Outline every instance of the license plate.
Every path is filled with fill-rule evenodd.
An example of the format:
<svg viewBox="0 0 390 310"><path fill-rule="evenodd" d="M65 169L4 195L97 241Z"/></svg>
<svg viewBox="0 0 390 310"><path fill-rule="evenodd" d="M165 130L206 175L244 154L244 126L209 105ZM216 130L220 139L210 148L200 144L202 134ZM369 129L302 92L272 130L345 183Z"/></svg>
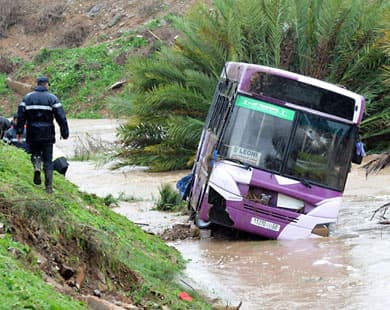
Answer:
<svg viewBox="0 0 390 310"><path fill-rule="evenodd" d="M252 217L250 223L255 226L256 226L270 230L277 231L277 233L280 229L280 225L275 223L263 220L258 218Z"/></svg>

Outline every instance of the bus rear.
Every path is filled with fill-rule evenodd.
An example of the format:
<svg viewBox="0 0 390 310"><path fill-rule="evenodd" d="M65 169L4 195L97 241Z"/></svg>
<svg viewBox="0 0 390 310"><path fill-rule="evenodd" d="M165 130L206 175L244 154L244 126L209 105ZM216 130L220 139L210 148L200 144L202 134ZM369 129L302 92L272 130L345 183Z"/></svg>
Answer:
<svg viewBox="0 0 390 310"><path fill-rule="evenodd" d="M358 127L361 121L364 108L364 98L338 86L283 70L251 64L230 62L224 67L203 131L194 168L188 200L198 225L205 226L213 223L274 239L296 239L328 235L330 224L336 222L342 199L342 195L352 159L356 161L356 145L358 137Z"/></svg>

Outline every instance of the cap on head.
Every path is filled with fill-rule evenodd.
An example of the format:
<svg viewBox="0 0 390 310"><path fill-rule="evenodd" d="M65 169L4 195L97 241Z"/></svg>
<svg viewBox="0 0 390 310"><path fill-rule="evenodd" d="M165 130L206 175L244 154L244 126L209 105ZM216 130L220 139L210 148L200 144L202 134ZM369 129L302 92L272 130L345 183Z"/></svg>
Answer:
<svg viewBox="0 0 390 310"><path fill-rule="evenodd" d="M46 84L50 85L49 80L46 76L41 76L37 78L37 83L38 85L42 85L48 83Z"/></svg>

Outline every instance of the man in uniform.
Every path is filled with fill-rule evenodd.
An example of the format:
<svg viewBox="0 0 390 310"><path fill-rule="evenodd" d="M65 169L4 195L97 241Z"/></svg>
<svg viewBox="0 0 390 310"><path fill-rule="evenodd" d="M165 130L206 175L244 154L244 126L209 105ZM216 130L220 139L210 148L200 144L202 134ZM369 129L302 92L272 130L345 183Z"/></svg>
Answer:
<svg viewBox="0 0 390 310"><path fill-rule="evenodd" d="M24 125L26 124L26 141L29 145L31 155L31 159L34 169L34 184L38 185L41 184L41 166L43 161L43 166L45 178L45 188L47 193L53 193L53 145L55 142L55 136L54 117L59 126L61 137L66 140L69 136L69 130L66 116L61 104L55 95L48 91L49 81L47 77L43 76L37 78L37 85L32 92L28 93L23 99L18 108L18 112L17 129L18 139L22 139Z"/></svg>

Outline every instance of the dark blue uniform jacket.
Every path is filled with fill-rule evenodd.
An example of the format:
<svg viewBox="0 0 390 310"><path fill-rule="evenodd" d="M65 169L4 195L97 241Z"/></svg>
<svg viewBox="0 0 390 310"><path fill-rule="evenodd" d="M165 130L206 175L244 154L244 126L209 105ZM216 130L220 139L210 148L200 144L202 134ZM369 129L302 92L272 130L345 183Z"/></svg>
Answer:
<svg viewBox="0 0 390 310"><path fill-rule="evenodd" d="M53 121L55 118L60 128L61 137L65 139L69 137L69 129L65 113L61 104L56 96L48 91L44 86L36 86L34 91L27 94L23 99L18 108L17 134L22 134L23 132L24 125L27 124L27 134L26 139L27 143L34 143L51 144L55 143L55 129Z"/></svg>

